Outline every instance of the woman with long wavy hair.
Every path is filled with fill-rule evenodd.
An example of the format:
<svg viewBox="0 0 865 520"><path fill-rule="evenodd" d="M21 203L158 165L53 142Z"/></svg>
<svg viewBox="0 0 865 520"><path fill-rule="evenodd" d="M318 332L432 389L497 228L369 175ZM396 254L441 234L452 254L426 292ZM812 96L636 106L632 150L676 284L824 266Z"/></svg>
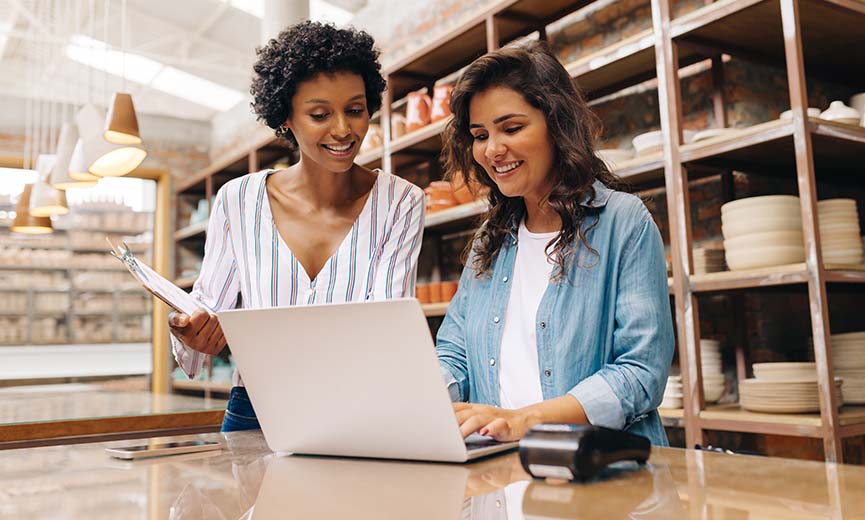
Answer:
<svg viewBox="0 0 865 520"><path fill-rule="evenodd" d="M445 155L449 172L469 184L477 182L489 189L489 211L469 248L458 291L437 335L437 354L464 437L476 432L502 440L520 439L533 425L544 422L585 423L630 431L648 437L656 446L668 443L656 409L662 398L674 345L662 238L649 212L638 198L618 190L619 181L593 152L598 123L564 68L542 42L525 47L505 48L482 56L468 67L455 86L450 104L454 117L447 127Z"/></svg>

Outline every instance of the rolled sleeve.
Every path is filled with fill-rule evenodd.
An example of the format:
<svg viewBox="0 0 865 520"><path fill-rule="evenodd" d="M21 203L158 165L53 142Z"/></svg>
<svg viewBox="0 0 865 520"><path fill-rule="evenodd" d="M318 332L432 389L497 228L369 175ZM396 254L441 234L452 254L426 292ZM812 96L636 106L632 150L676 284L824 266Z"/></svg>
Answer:
<svg viewBox="0 0 865 520"><path fill-rule="evenodd" d="M583 380L568 392L579 401L590 424L620 430L625 427L625 418L620 399L606 380L599 375L595 374Z"/></svg>

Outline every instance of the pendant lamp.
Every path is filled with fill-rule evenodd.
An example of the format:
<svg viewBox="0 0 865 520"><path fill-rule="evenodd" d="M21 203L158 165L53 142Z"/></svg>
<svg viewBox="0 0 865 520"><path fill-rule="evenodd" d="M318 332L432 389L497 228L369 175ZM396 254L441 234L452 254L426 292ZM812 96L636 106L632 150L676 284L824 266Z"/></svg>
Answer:
<svg viewBox="0 0 865 520"><path fill-rule="evenodd" d="M10 230L15 233L28 234L48 234L54 232L50 218L46 217L37 217L30 214L29 210L31 191L34 184L26 184L16 207L16 215Z"/></svg>
<svg viewBox="0 0 865 520"><path fill-rule="evenodd" d="M81 108L76 118L79 134L80 156L73 151L73 159L70 168L72 173L82 173L81 166L87 165L86 172L101 177L114 177L126 175L139 166L146 156L146 152L142 147L134 145L121 145L110 143L103 138L105 118L102 113L92 105L88 104Z"/></svg>
<svg viewBox="0 0 865 520"><path fill-rule="evenodd" d="M62 125L60 135L57 146L57 157L51 172L51 184L56 188L60 190L64 190L72 188L87 188L95 186L99 178L86 172L86 165L83 172L79 172L81 179L74 178L70 170L73 153L79 140L77 126L74 124L67 123Z"/></svg>
<svg viewBox="0 0 865 520"><path fill-rule="evenodd" d="M37 181L33 186L30 199L29 210L30 214L36 217L49 217L53 215L64 215L69 213L66 196L65 192L57 189L50 184L50 180L53 167L56 162L56 155L40 154L37 159L36 167L39 177Z"/></svg>
<svg viewBox="0 0 865 520"><path fill-rule="evenodd" d="M132 98L130 94L118 92L114 94L107 116L105 130L103 135L106 141L117 144L141 144L142 140L140 136L136 112Z"/></svg>

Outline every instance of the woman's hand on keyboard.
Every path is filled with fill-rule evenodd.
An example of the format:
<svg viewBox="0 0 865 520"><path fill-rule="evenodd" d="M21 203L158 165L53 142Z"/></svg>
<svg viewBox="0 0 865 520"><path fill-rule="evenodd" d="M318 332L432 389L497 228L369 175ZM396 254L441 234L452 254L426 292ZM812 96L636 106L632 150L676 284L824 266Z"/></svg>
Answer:
<svg viewBox="0 0 865 520"><path fill-rule="evenodd" d="M493 437L496 441L515 441L520 439L527 433L529 429L540 421L535 415L524 409L510 410L491 406L468 403L453 403L453 407L464 438L476 432L481 435Z"/></svg>
<svg viewBox="0 0 865 520"><path fill-rule="evenodd" d="M226 341L216 316L206 310L199 308L190 316L183 313L173 312L169 314L169 324L172 334L188 347L194 350L210 355L218 355L226 345Z"/></svg>

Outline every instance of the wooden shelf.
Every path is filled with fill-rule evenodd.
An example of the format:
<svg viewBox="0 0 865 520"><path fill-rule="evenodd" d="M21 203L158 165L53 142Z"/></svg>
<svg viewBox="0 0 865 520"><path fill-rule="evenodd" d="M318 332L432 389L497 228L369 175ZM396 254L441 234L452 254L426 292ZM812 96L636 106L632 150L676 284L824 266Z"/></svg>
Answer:
<svg viewBox="0 0 865 520"><path fill-rule="evenodd" d="M442 132L452 117L447 117L395 139L390 145L392 170L395 174L399 174L400 169L414 164L436 158L440 155L442 148Z"/></svg>
<svg viewBox="0 0 865 520"><path fill-rule="evenodd" d="M180 288L185 290L187 289L191 289L194 283L197 279L199 275L194 275L196 276L191 276L187 277L179 278L175 280L175 284Z"/></svg>
<svg viewBox="0 0 865 520"><path fill-rule="evenodd" d="M683 409L657 408L663 424L666 427L672 427L679 428L683 427L683 423L684 413Z"/></svg>
<svg viewBox="0 0 865 520"><path fill-rule="evenodd" d="M208 391L212 393L229 394L233 386L229 383L217 383L209 381L198 381L194 380L190 381L186 380L172 380L172 386L174 390L195 391L199 391L203 392Z"/></svg>
<svg viewBox="0 0 865 520"><path fill-rule="evenodd" d="M620 163L613 168L613 172L624 180L630 183L637 184L658 180L663 181L664 177L663 155L659 152L644 156L640 156Z"/></svg>
<svg viewBox="0 0 865 520"><path fill-rule="evenodd" d="M495 19L500 43L504 43L537 30L573 11L592 3L588 0L503 0L474 15L463 23L423 46L414 52L388 65L383 73L389 80L388 87L394 100L404 97L409 92L431 84L436 80L459 70L487 51L486 19L491 17Z"/></svg>
<svg viewBox="0 0 865 520"><path fill-rule="evenodd" d="M178 241L196 237L202 237L206 232L208 224L208 219L203 221L180 229L175 232L175 240Z"/></svg>
<svg viewBox="0 0 865 520"><path fill-rule="evenodd" d="M736 133L685 145L680 148L683 164L697 164L720 168L748 168L754 171L779 171L791 176L795 170L795 158L792 121L773 120L744 129ZM818 172L842 172L848 175L865 154L865 128L813 118L809 118L808 127L812 134L815 166Z"/></svg>
<svg viewBox="0 0 865 520"><path fill-rule="evenodd" d="M423 304L422 306L424 313L426 317L441 317L445 315L450 302L440 302L442 303Z"/></svg>
<svg viewBox="0 0 865 520"><path fill-rule="evenodd" d="M475 201L432 213L427 213L424 226L427 230L432 229L439 231L449 228L456 224L471 222L477 217L484 213L488 208L488 203L484 199Z"/></svg>
<svg viewBox="0 0 865 520"><path fill-rule="evenodd" d="M727 271L695 275L690 276L690 284L693 292L713 292L807 283L809 276L805 262L747 270L733 271ZM826 264L826 277L828 282L847 283L865 283L865 265L852 265Z"/></svg>
<svg viewBox="0 0 865 520"><path fill-rule="evenodd" d="M737 403L721 405L710 406L700 413L701 426L706 429L755 433L804 436L809 437L822 437L822 424L819 413L805 414L777 414L752 412L741 409ZM842 429L842 436L848 436L855 435L865 424L865 406L843 406L839 412L839 424Z"/></svg>
<svg viewBox="0 0 865 520"><path fill-rule="evenodd" d="M588 55L582 57L566 65L566 70L575 80L587 99L592 100L657 77L656 76L655 35L653 29L648 29ZM685 67L706 58L692 48L686 47L679 50L679 67Z"/></svg>
<svg viewBox="0 0 865 520"><path fill-rule="evenodd" d="M383 155L383 148L378 148L361 154L356 157L355 162L356 163L367 168L374 169L381 167Z"/></svg>
<svg viewBox="0 0 865 520"><path fill-rule="evenodd" d="M783 68L786 62L779 1L759 0L721 0L673 20L670 28L671 36L680 43L680 48L689 46L699 50L706 58L720 51L757 62L774 63ZM853 0L799 0L803 54L809 75L830 79L837 83L861 85L862 72L865 68L865 53L850 51L862 47L862 27L865 22L865 3Z"/></svg>

